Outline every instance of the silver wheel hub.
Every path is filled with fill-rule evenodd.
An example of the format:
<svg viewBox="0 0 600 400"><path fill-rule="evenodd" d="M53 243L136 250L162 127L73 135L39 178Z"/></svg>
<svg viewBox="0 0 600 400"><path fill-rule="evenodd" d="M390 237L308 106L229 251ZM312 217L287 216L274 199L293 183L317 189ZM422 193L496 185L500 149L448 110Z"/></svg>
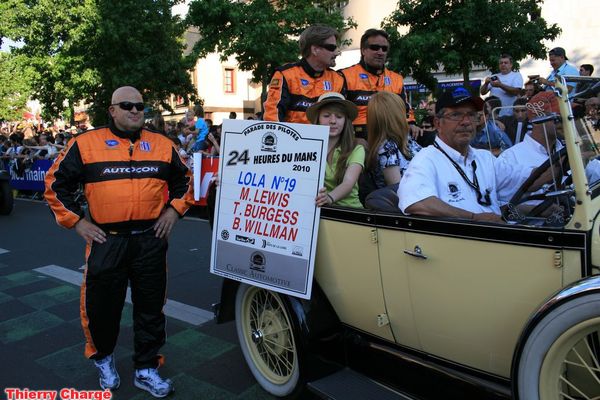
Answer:
<svg viewBox="0 0 600 400"><path fill-rule="evenodd" d="M251 338L254 343L257 344L261 344L263 340L264 336L263 332L261 330L257 329L253 329L251 334Z"/></svg>

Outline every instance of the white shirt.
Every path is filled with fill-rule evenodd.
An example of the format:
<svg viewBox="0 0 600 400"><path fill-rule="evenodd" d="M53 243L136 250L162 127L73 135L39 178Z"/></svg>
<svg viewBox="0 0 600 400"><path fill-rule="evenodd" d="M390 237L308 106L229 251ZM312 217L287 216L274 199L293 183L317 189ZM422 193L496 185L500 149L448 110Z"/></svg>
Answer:
<svg viewBox="0 0 600 400"><path fill-rule="evenodd" d="M523 141L502 152L499 157L511 164L518 164L524 166L528 166L536 168L549 159L549 156L546 147L535 140L530 135L526 135L523 140ZM557 140L555 144L555 151L559 151L564 147L561 142Z"/></svg>
<svg viewBox="0 0 600 400"><path fill-rule="evenodd" d="M501 73L494 75L499 78L500 82L507 86L519 88L523 88L523 80L522 75L518 72L512 71L507 74L501 74ZM491 95L496 96L500 99L503 107L512 106L517 97L516 95L511 95L501 88L492 86L489 82L488 87ZM499 116L512 115L513 113L512 109L508 108L499 110Z"/></svg>
<svg viewBox="0 0 600 400"><path fill-rule="evenodd" d="M522 141L501 153L498 158L503 159L508 163L512 165L519 165L523 167L530 167L534 169L538 167L549 159L549 155L546 147L535 140L530 135L526 135ZM564 147L561 142L557 140L554 146L554 151L559 151ZM542 202L539 200L532 200L523 203L529 205L536 205ZM538 194L543 193L543 189L541 189L531 194Z"/></svg>
<svg viewBox="0 0 600 400"><path fill-rule="evenodd" d="M475 213L492 212L500 215L500 205L506 203L529 176L533 168L509 164L502 159L498 159L488 150L469 148L466 159L457 151L448 146L439 137L434 140L459 166L473 183L473 175L472 161L476 162L476 173L481 192L484 196L486 189L490 191L491 205L485 206L478 203L476 191L467 183L448 158L434 146L428 146L415 155L399 184L398 192L399 200L399 207L404 213L409 206L429 197L434 196L448 204Z"/></svg>

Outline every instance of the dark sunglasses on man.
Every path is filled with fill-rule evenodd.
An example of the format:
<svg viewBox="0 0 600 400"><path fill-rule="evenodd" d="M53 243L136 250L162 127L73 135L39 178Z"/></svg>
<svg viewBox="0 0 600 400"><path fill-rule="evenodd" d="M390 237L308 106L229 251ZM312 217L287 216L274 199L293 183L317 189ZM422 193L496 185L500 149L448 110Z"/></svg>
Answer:
<svg viewBox="0 0 600 400"><path fill-rule="evenodd" d="M369 49L373 51L377 51L382 50L384 53L388 51L389 47L386 45L369 44L368 47Z"/></svg>
<svg viewBox="0 0 600 400"><path fill-rule="evenodd" d="M331 52L332 52L336 51L337 47L337 45L335 44L322 44L318 46L321 47Z"/></svg>
<svg viewBox="0 0 600 400"><path fill-rule="evenodd" d="M114 103L116 104L111 104L111 106L118 106L122 109L126 111L130 111L135 107L137 111L143 111L145 107L144 103L140 102L136 103L125 101L124 102Z"/></svg>

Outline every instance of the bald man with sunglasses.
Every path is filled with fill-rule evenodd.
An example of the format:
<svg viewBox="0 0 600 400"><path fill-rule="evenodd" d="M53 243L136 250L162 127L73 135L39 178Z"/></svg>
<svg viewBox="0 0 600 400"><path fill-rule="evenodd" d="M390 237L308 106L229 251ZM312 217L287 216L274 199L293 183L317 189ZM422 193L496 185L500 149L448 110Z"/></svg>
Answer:
<svg viewBox="0 0 600 400"><path fill-rule="evenodd" d="M166 340L165 317L162 311L166 294L166 266L167 238L176 222L188 209L193 201L191 173L179 156L171 140L160 133L144 129L144 105L142 96L136 88L126 86L115 89L109 109L111 120L108 126L89 130L74 137L47 172L45 197L59 225L66 228L73 228L86 242L86 263L80 308L81 320L86 340L85 356L93 361L99 372L99 384L102 389L116 390L121 385L113 354L119 331L121 316L128 284L130 285L133 310L135 386L157 397L163 397L174 391L171 380L161 378L157 371L164 359L157 353ZM74 196L81 184L90 207L88 216ZM164 195L167 189L169 198L165 204Z"/></svg>

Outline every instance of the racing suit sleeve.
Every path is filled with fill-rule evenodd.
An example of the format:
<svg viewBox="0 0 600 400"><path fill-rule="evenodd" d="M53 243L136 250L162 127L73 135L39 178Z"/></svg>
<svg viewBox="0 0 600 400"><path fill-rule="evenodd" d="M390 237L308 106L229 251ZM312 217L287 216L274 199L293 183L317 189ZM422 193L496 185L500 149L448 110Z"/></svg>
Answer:
<svg viewBox="0 0 600 400"><path fill-rule="evenodd" d="M289 89L286 81L281 71L276 71L273 76L270 83L267 98L264 104L264 112L263 119L266 121L278 121L282 122L285 121L285 116L289 106L290 98Z"/></svg>
<svg viewBox="0 0 600 400"><path fill-rule="evenodd" d="M81 157L78 145L76 140L72 140L67 149L58 156L48 171L45 178L45 191L44 196L54 215L57 223L66 228L72 228L80 219L84 217L84 212L80 205L76 201L75 197L80 184L84 182L84 166Z"/></svg>
<svg viewBox="0 0 600 400"><path fill-rule="evenodd" d="M193 189L193 183L192 174L190 170L183 161L174 146L172 147L172 151L168 182L169 198L168 204L181 216L183 216L194 202Z"/></svg>

